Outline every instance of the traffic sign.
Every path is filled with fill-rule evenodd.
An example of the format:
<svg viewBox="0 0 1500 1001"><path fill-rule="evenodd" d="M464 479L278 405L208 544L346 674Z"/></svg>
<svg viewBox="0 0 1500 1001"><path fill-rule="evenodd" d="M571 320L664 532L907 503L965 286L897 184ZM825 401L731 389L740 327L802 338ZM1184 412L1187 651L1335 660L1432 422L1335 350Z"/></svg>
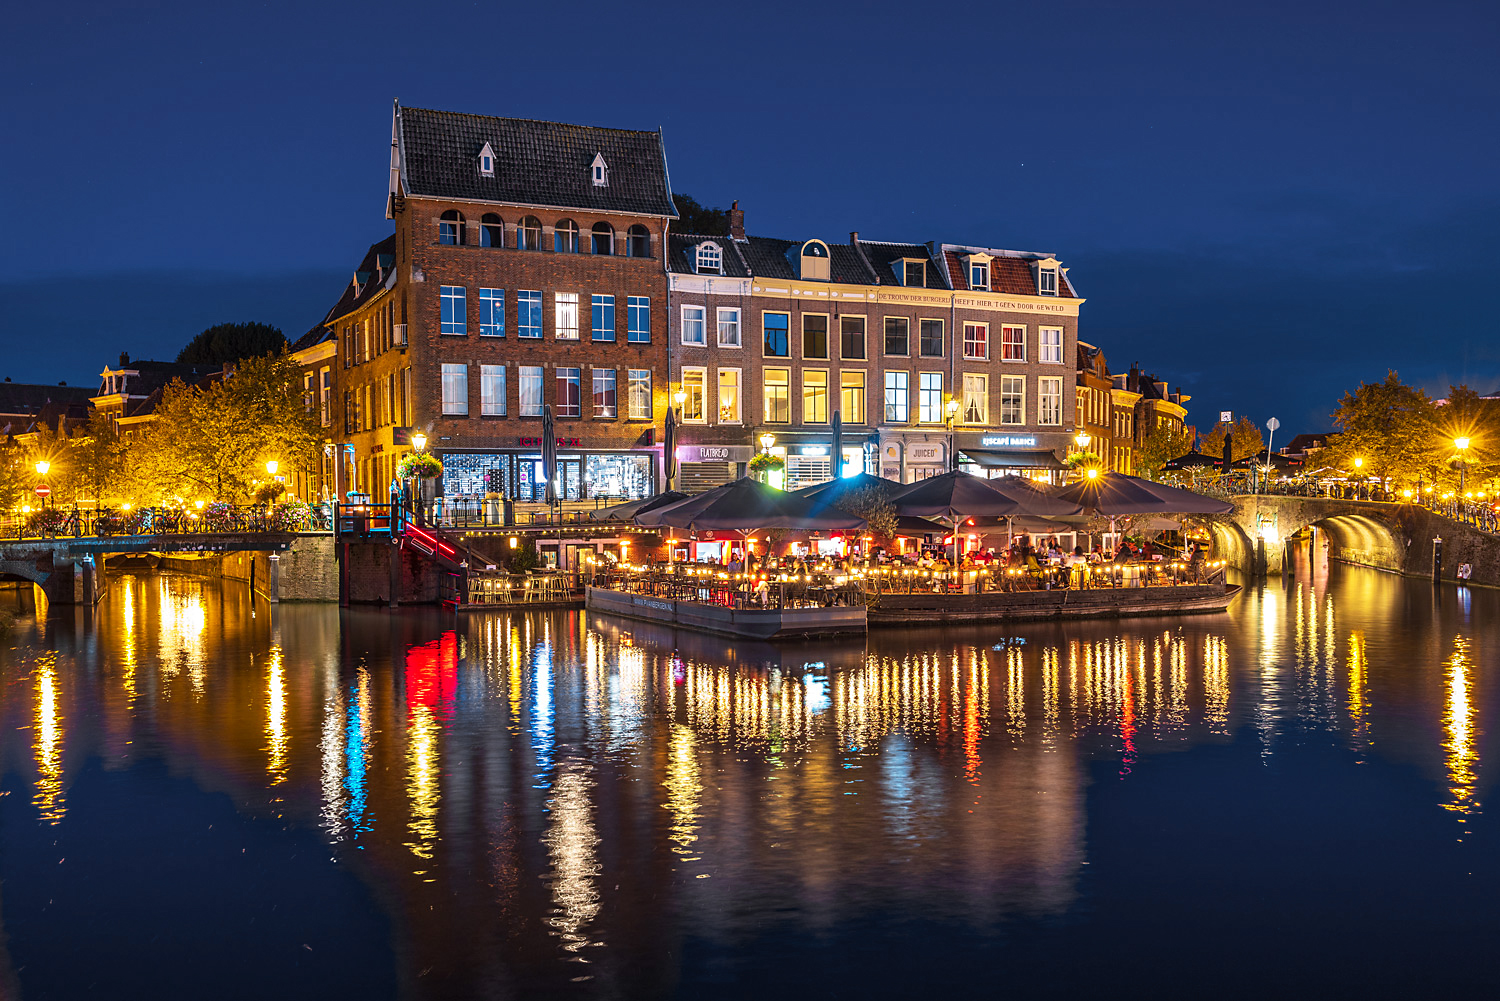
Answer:
<svg viewBox="0 0 1500 1001"><path fill-rule="evenodd" d="M1279 429L1280 425L1280 421L1276 418L1273 417L1268 420L1266 425L1269 430L1273 432Z"/></svg>
<svg viewBox="0 0 1500 1001"><path fill-rule="evenodd" d="M35 489L36 496L44 497L49 496L51 492L50 487L44 484L42 485L38 485Z"/></svg>
<svg viewBox="0 0 1500 1001"><path fill-rule="evenodd" d="M1219 419L1220 423L1233 423L1233 415L1232 411L1221 411Z"/></svg>

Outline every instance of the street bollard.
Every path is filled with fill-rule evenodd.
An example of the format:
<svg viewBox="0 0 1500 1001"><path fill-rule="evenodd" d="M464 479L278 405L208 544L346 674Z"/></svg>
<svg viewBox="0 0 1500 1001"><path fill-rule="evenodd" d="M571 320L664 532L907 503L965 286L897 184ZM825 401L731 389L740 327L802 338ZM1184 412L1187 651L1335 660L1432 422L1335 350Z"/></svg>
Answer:
<svg viewBox="0 0 1500 1001"><path fill-rule="evenodd" d="M1433 540L1432 580L1434 584L1440 583L1441 579L1442 553L1442 540L1441 536L1435 536Z"/></svg>

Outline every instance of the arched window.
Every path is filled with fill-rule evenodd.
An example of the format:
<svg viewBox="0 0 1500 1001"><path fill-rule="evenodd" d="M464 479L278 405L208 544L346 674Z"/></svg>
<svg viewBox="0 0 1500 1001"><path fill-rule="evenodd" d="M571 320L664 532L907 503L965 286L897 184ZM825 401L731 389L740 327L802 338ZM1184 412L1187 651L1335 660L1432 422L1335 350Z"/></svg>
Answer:
<svg viewBox="0 0 1500 1001"><path fill-rule="evenodd" d="M480 235L480 246L485 247L493 247L498 248L504 246L503 231L503 221L499 215L488 213L482 217L482 223Z"/></svg>
<svg viewBox="0 0 1500 1001"><path fill-rule="evenodd" d="M520 221L517 232L517 249L536 250L540 249L541 231L541 223L536 217L527 216Z"/></svg>
<svg viewBox="0 0 1500 1001"><path fill-rule="evenodd" d="M439 229L439 244L462 245L466 243L466 226L465 217L456 210L448 210L441 214Z"/></svg>
<svg viewBox="0 0 1500 1001"><path fill-rule="evenodd" d="M650 232L644 225L636 224L630 227L628 231L627 250L628 256L642 258L651 257Z"/></svg>
<svg viewBox="0 0 1500 1001"><path fill-rule="evenodd" d="M559 253L579 253L579 228L576 222L570 219L559 220L555 227L555 251Z"/></svg>
<svg viewBox="0 0 1500 1001"><path fill-rule="evenodd" d="M614 251L613 245L614 231L612 226L606 222L595 223L592 229L592 253L598 255L612 255Z"/></svg>
<svg viewBox="0 0 1500 1001"><path fill-rule="evenodd" d="M830 279L829 249L821 240L808 240L801 249L800 272L799 277L805 280L821 280L826 281Z"/></svg>
<svg viewBox="0 0 1500 1001"><path fill-rule="evenodd" d="M705 242L697 245L696 254L695 269L697 273L716 274L722 273L722 249L714 242Z"/></svg>

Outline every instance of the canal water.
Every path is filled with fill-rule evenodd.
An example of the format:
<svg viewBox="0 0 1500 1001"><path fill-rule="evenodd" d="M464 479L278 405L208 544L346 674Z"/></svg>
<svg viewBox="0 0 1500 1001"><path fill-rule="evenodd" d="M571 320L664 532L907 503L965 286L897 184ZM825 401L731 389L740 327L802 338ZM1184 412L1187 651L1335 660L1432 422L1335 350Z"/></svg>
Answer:
<svg viewBox="0 0 1500 1001"><path fill-rule="evenodd" d="M885 998L965 991L1022 998L1496 997L1500 864L1488 801L1499 699L1500 596L1301 560L1295 578L1251 586L1226 614L1197 618L876 632L865 641L782 647L710 639L577 612L463 614L263 604L238 585L163 574L117 577L100 608L33 615L8 591L16 625L1 643L0 998Z"/></svg>

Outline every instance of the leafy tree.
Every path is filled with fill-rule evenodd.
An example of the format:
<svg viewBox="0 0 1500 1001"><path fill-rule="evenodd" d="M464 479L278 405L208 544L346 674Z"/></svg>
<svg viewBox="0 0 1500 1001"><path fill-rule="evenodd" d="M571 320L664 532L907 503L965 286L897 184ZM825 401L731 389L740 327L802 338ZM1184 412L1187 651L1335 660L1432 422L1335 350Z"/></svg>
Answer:
<svg viewBox="0 0 1500 1001"><path fill-rule="evenodd" d="M508 572L515 574L525 573L537 568L541 565L541 560L533 539L524 536L516 549L508 550L508 555L505 562Z"/></svg>
<svg viewBox="0 0 1500 1001"><path fill-rule="evenodd" d="M895 508L888 499L890 491L874 486L864 486L844 493L837 503L838 508L858 517L866 519L869 532L878 540L888 542L894 538L897 530L897 517Z"/></svg>
<svg viewBox="0 0 1500 1001"><path fill-rule="evenodd" d="M146 433L131 447L131 460L136 469L140 493L158 498L204 494L220 500L244 499L264 476L264 462L275 458L284 470L305 468L319 462L322 428L302 404L299 369L284 354L243 360L229 377L205 386L187 386L179 380L168 386Z"/></svg>
<svg viewBox="0 0 1500 1001"><path fill-rule="evenodd" d="M1266 448L1266 443L1259 427L1249 417L1241 416L1235 424L1217 423L1202 439L1198 449L1204 454L1216 459L1221 459L1223 455L1225 438L1227 434L1233 433L1232 452L1232 462L1257 454Z"/></svg>
<svg viewBox="0 0 1500 1001"><path fill-rule="evenodd" d="M1437 429L1435 406L1423 391L1401 383L1397 371L1391 370L1383 383L1362 383L1355 391L1345 394L1332 417L1340 431L1329 439L1329 446L1319 458L1323 462L1350 470L1356 469L1355 458L1363 459L1362 469L1366 474L1382 479L1415 479L1437 461L1444 460L1453 452L1451 439L1444 441Z"/></svg>
<svg viewBox="0 0 1500 1001"><path fill-rule="evenodd" d="M1163 467L1169 460L1190 452L1198 436L1194 426L1180 426L1172 422L1161 421L1146 435L1142 442L1135 450L1135 466L1138 472L1151 479L1158 479Z"/></svg>
<svg viewBox="0 0 1500 1001"><path fill-rule="evenodd" d="M1500 401L1486 399L1464 385L1452 386L1442 406L1435 407L1434 451L1449 460L1442 464L1452 471L1453 486L1457 485L1458 449L1453 445L1454 439L1467 438L1470 444L1463 455L1467 483L1473 488L1500 474Z"/></svg>
<svg viewBox="0 0 1500 1001"><path fill-rule="evenodd" d="M45 422L40 422L34 438L23 454L19 472L24 491L29 495L40 480L35 472L36 462L46 460L50 467L44 480L50 489L50 503L54 505L71 505L77 496L78 484L78 473L65 423L60 420L54 428Z"/></svg>
<svg viewBox="0 0 1500 1001"><path fill-rule="evenodd" d="M1070 469L1102 468L1103 462L1099 455L1091 451L1077 451L1069 454L1064 460L1063 464Z"/></svg>
<svg viewBox="0 0 1500 1001"><path fill-rule="evenodd" d="M675 192L672 197L677 209L679 219L673 228L680 232L698 235L727 237L729 233L729 211L722 208L709 208L701 205L689 195Z"/></svg>
<svg viewBox="0 0 1500 1001"><path fill-rule="evenodd" d="M90 414L88 426L72 439L70 459L75 468L78 489L101 504L109 503L120 490L124 460L124 448L113 419L105 413L95 411Z"/></svg>
<svg viewBox="0 0 1500 1001"><path fill-rule="evenodd" d="M249 358L278 354L286 347L288 343L280 328L256 322L222 323L204 330L185 346L176 358L177 362L188 364L226 364Z"/></svg>
<svg viewBox="0 0 1500 1001"><path fill-rule="evenodd" d="M25 453L19 446L13 444L0 448L0 513L9 513L19 508L30 488L30 481L25 477L23 461Z"/></svg>

